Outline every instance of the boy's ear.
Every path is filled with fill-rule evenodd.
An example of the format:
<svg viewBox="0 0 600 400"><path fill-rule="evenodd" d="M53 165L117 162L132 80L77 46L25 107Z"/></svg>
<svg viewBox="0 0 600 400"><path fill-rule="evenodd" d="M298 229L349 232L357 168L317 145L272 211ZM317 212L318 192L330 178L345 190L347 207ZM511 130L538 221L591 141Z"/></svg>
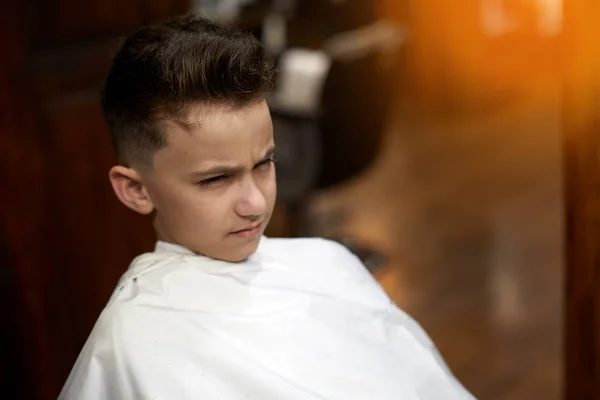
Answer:
<svg viewBox="0 0 600 400"><path fill-rule="evenodd" d="M109 177L114 191L119 200L127 207L141 214L148 215L154 210L154 206L145 187L142 183L140 174L134 169L122 166L113 166L109 172Z"/></svg>

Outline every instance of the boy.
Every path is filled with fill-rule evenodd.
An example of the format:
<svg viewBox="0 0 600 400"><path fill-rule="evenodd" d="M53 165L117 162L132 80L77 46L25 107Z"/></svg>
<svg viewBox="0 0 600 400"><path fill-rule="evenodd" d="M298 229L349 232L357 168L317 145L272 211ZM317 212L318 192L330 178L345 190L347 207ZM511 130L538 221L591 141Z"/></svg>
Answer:
<svg viewBox="0 0 600 400"><path fill-rule="evenodd" d="M127 39L114 60L103 90L102 103L119 161L108 173L115 193L123 204L141 214L153 214L157 243L154 252L137 256L121 279L91 333L59 397L63 399L93 400L148 399L254 399L258 400L351 399L473 399L455 379L422 329L392 302L356 257L340 245L321 239L270 239L262 235L273 210L276 194L272 124L265 98L277 74L274 62L254 38L194 16L182 16L160 25L140 30Z"/></svg>

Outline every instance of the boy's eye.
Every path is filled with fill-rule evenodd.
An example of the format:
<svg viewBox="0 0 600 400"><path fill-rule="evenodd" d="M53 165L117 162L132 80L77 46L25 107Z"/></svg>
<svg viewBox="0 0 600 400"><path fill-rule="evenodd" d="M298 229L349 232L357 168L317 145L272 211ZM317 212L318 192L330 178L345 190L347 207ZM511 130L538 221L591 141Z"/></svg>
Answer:
<svg viewBox="0 0 600 400"><path fill-rule="evenodd" d="M255 166L255 168L265 167L270 165L271 164L275 162L275 161L274 157L271 157L267 159L262 161Z"/></svg>
<svg viewBox="0 0 600 400"><path fill-rule="evenodd" d="M227 177L224 175L219 175L221 176L217 176L206 179L199 182L202 186L207 186L215 184L225 179Z"/></svg>

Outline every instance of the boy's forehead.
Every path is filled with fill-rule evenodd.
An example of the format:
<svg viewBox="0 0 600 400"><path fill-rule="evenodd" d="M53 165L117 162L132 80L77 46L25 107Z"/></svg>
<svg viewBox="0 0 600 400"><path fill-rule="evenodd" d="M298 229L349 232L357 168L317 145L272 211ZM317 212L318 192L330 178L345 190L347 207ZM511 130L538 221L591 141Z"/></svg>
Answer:
<svg viewBox="0 0 600 400"><path fill-rule="evenodd" d="M241 161L245 157L261 157L263 152L273 146L273 133L269 110L266 104L257 103L251 106L241 108L225 107L219 108L213 106L207 109L200 107L188 111L184 116L162 120L161 127L167 139L167 147L159 151L157 156L168 156L170 164L175 163L180 165L192 163L196 165L200 163L227 162Z"/></svg>
<svg viewBox="0 0 600 400"><path fill-rule="evenodd" d="M238 131L252 133L262 133L266 130L272 130L270 113L265 100L244 106L236 107L225 104L196 104L188 106L181 112L163 120L164 129L167 136L179 133L183 134L183 138L189 137L198 140L209 141L229 138L230 134L234 134Z"/></svg>
<svg viewBox="0 0 600 400"><path fill-rule="evenodd" d="M221 125L233 125L239 118L235 115L244 111L240 110L235 110L230 107L211 105L209 104L204 106L200 105L187 106L183 110L176 114L168 116L161 121L166 134L170 136L179 133L187 134L187 136L198 136L199 139L206 138L210 138L210 133ZM197 135L202 132L204 135Z"/></svg>

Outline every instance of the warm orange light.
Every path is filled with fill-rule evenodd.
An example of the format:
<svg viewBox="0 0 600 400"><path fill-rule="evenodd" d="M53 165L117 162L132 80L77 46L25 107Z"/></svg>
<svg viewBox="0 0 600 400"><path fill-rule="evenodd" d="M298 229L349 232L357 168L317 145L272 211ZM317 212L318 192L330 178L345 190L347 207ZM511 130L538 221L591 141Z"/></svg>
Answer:
<svg viewBox="0 0 600 400"><path fill-rule="evenodd" d="M426 1L410 0L406 20L409 34L406 81L413 89L416 101L441 106L452 104L459 107L504 101L534 92L554 91L560 79L563 13L563 0L464 0L444 3L443 9L438 1L435 5Z"/></svg>

